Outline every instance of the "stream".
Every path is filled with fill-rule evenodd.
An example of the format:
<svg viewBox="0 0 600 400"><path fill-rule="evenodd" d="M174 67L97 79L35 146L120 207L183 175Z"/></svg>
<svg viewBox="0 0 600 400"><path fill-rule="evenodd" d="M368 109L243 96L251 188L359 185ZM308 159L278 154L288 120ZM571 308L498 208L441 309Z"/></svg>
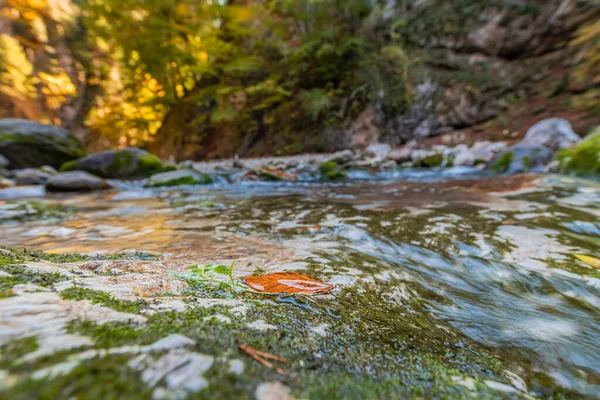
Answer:
<svg viewBox="0 0 600 400"><path fill-rule="evenodd" d="M402 175L380 176L336 184L255 182L188 187L145 189L125 182L119 190L84 194L49 194L43 197L0 201L0 243L18 249L27 248L52 253L105 254L125 253L154 255L171 270L185 271L191 264L236 262L235 276L239 278L255 271L304 271L340 288L363 284L382 285L400 301L419 301L439 325L450 327L491 353L509 370L523 380L531 396L549 397L557 388L577 397L600 398L600 271L576 259L575 254L597 256L600 239L600 183L557 175L522 175L498 178L456 173L436 181L436 174L407 172Z"/></svg>

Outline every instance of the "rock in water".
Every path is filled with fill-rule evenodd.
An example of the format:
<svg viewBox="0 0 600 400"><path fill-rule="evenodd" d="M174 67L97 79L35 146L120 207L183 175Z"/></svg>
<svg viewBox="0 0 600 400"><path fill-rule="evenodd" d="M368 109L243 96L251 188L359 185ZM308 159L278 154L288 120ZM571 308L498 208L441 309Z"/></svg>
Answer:
<svg viewBox="0 0 600 400"><path fill-rule="evenodd" d="M165 169L160 159L154 155L142 149L132 147L123 149L102 151L77 160L66 163L61 167L61 171L72 171L76 170L85 171L103 178L114 179L137 178L143 178L162 171Z"/></svg>
<svg viewBox="0 0 600 400"><path fill-rule="evenodd" d="M8 167L10 163L8 159L1 154L0 155L0 167L4 168Z"/></svg>
<svg viewBox="0 0 600 400"><path fill-rule="evenodd" d="M387 144L379 143L375 143L370 145L365 149L365 153L367 156L375 159L381 161L385 160L388 156L391 150L391 146Z"/></svg>
<svg viewBox="0 0 600 400"><path fill-rule="evenodd" d="M559 118L549 118L541 121L529 128L522 143L532 146L543 147L555 152L563 148L566 148L582 140L573 130L570 123L567 120Z"/></svg>
<svg viewBox="0 0 600 400"><path fill-rule="evenodd" d="M110 185L103 179L83 171L72 171L70 172L66 172L60 173L50 178L46 183L46 189L49 191L59 192L78 191L92 191L106 189L110 188Z"/></svg>
<svg viewBox="0 0 600 400"><path fill-rule="evenodd" d="M170 171L156 174L150 177L145 187L151 187L174 186L185 185L208 184L212 183L212 179L209 175L199 173L191 170L179 170L175 171Z"/></svg>
<svg viewBox="0 0 600 400"><path fill-rule="evenodd" d="M12 168L34 168L49 165L57 168L64 163L85 156L85 151L80 142L66 130L56 126L42 124L32 121L20 119L0 119L0 153L9 161Z"/></svg>
<svg viewBox="0 0 600 400"><path fill-rule="evenodd" d="M53 174L44 171L40 169L32 168L28 168L14 172L14 178L18 186L39 185L43 185Z"/></svg>

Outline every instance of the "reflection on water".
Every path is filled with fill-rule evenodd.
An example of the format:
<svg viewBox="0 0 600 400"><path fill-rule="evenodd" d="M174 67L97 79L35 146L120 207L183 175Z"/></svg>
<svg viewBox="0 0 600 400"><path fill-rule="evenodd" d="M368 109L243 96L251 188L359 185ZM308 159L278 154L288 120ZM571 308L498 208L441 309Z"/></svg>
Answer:
<svg viewBox="0 0 600 400"><path fill-rule="evenodd" d="M551 176L536 180L531 176L426 182L428 176L407 180L328 185L310 184L240 184L166 190L130 189L116 193L38 198L35 202L9 201L0 205L0 243L55 252L110 253L133 251L155 254L175 265L184 266L199 262L235 260L242 266L238 273L249 273L258 267L268 270L297 270L316 262L332 283L347 285L361 280L394 284L403 296L420 296L440 322L451 324L476 341L490 347L509 368L525 378L533 393L544 395L547 386L560 385L586 396L599 396L600 381L600 272L576 260L572 254L598 255L600 239L600 187L592 182Z"/></svg>

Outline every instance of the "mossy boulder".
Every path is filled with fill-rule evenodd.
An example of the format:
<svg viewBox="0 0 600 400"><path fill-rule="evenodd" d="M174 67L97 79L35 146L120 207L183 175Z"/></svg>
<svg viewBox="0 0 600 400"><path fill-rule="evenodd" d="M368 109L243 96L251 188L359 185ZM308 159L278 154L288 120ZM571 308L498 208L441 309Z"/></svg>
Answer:
<svg viewBox="0 0 600 400"><path fill-rule="evenodd" d="M531 171L534 172L543 172L547 164L552 160L553 153L549 148L531 145L522 142L510 147L506 152L497 156L491 164L491 169L495 172L500 174L507 173L518 173Z"/></svg>
<svg viewBox="0 0 600 400"><path fill-rule="evenodd" d="M45 186L47 191L60 192L83 192L101 190L110 188L110 185L103 179L83 171L72 171L60 173L48 179Z"/></svg>
<svg viewBox="0 0 600 400"><path fill-rule="evenodd" d="M321 177L323 180L332 181L343 180L349 178L345 172L339 170L337 163L334 161L328 161L318 166Z"/></svg>
<svg viewBox="0 0 600 400"><path fill-rule="evenodd" d="M600 127L594 130L582 141L575 148L561 150L557 153L556 158L559 162L562 171L579 175L592 175L600 173Z"/></svg>
<svg viewBox="0 0 600 400"><path fill-rule="evenodd" d="M19 169L26 168L35 168L47 165L57 168L66 162L85 156L85 151L78 139L73 136L66 130L56 126L42 124L32 121L20 119L0 119L0 152L10 163L10 167Z"/></svg>
<svg viewBox="0 0 600 400"><path fill-rule="evenodd" d="M444 155L440 153L436 154L435 154L425 157L417 162L415 165L416 167L427 168L431 168L438 167L442 165L444 161Z"/></svg>
<svg viewBox="0 0 600 400"><path fill-rule="evenodd" d="M142 149L132 147L123 149L102 151L74 161L67 162L61 166L61 172L78 170L85 171L103 178L123 179L128 178L144 178L163 171L166 169L158 157Z"/></svg>
<svg viewBox="0 0 600 400"><path fill-rule="evenodd" d="M191 170L176 170L178 171L161 172L150 177L145 187L161 187L187 185L196 185L209 184L213 182L212 178L208 175L199 173Z"/></svg>

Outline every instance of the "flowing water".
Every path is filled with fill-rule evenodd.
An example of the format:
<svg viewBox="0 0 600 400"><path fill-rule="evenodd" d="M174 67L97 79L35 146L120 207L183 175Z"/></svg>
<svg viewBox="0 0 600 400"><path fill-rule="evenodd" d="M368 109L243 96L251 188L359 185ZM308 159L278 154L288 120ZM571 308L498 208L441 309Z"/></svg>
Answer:
<svg viewBox="0 0 600 400"><path fill-rule="evenodd" d="M236 275L249 274L259 267L261 271L306 270L342 287L366 282L384 283L396 289L400 298L418 298L441 325L450 325L497 356L507 368L525 379L532 395L547 395L557 386L583 397L600 397L600 271L579 261L573 254L600 255L600 186L595 182L560 176L461 177L437 181L433 175L411 174L400 176L384 176L379 179L339 184L293 183L257 183L149 190L125 185L120 191L79 195L55 195L29 200L12 200L0 205L0 243L18 248L24 247L56 253L146 253L155 255L175 269L206 262L237 262Z"/></svg>

